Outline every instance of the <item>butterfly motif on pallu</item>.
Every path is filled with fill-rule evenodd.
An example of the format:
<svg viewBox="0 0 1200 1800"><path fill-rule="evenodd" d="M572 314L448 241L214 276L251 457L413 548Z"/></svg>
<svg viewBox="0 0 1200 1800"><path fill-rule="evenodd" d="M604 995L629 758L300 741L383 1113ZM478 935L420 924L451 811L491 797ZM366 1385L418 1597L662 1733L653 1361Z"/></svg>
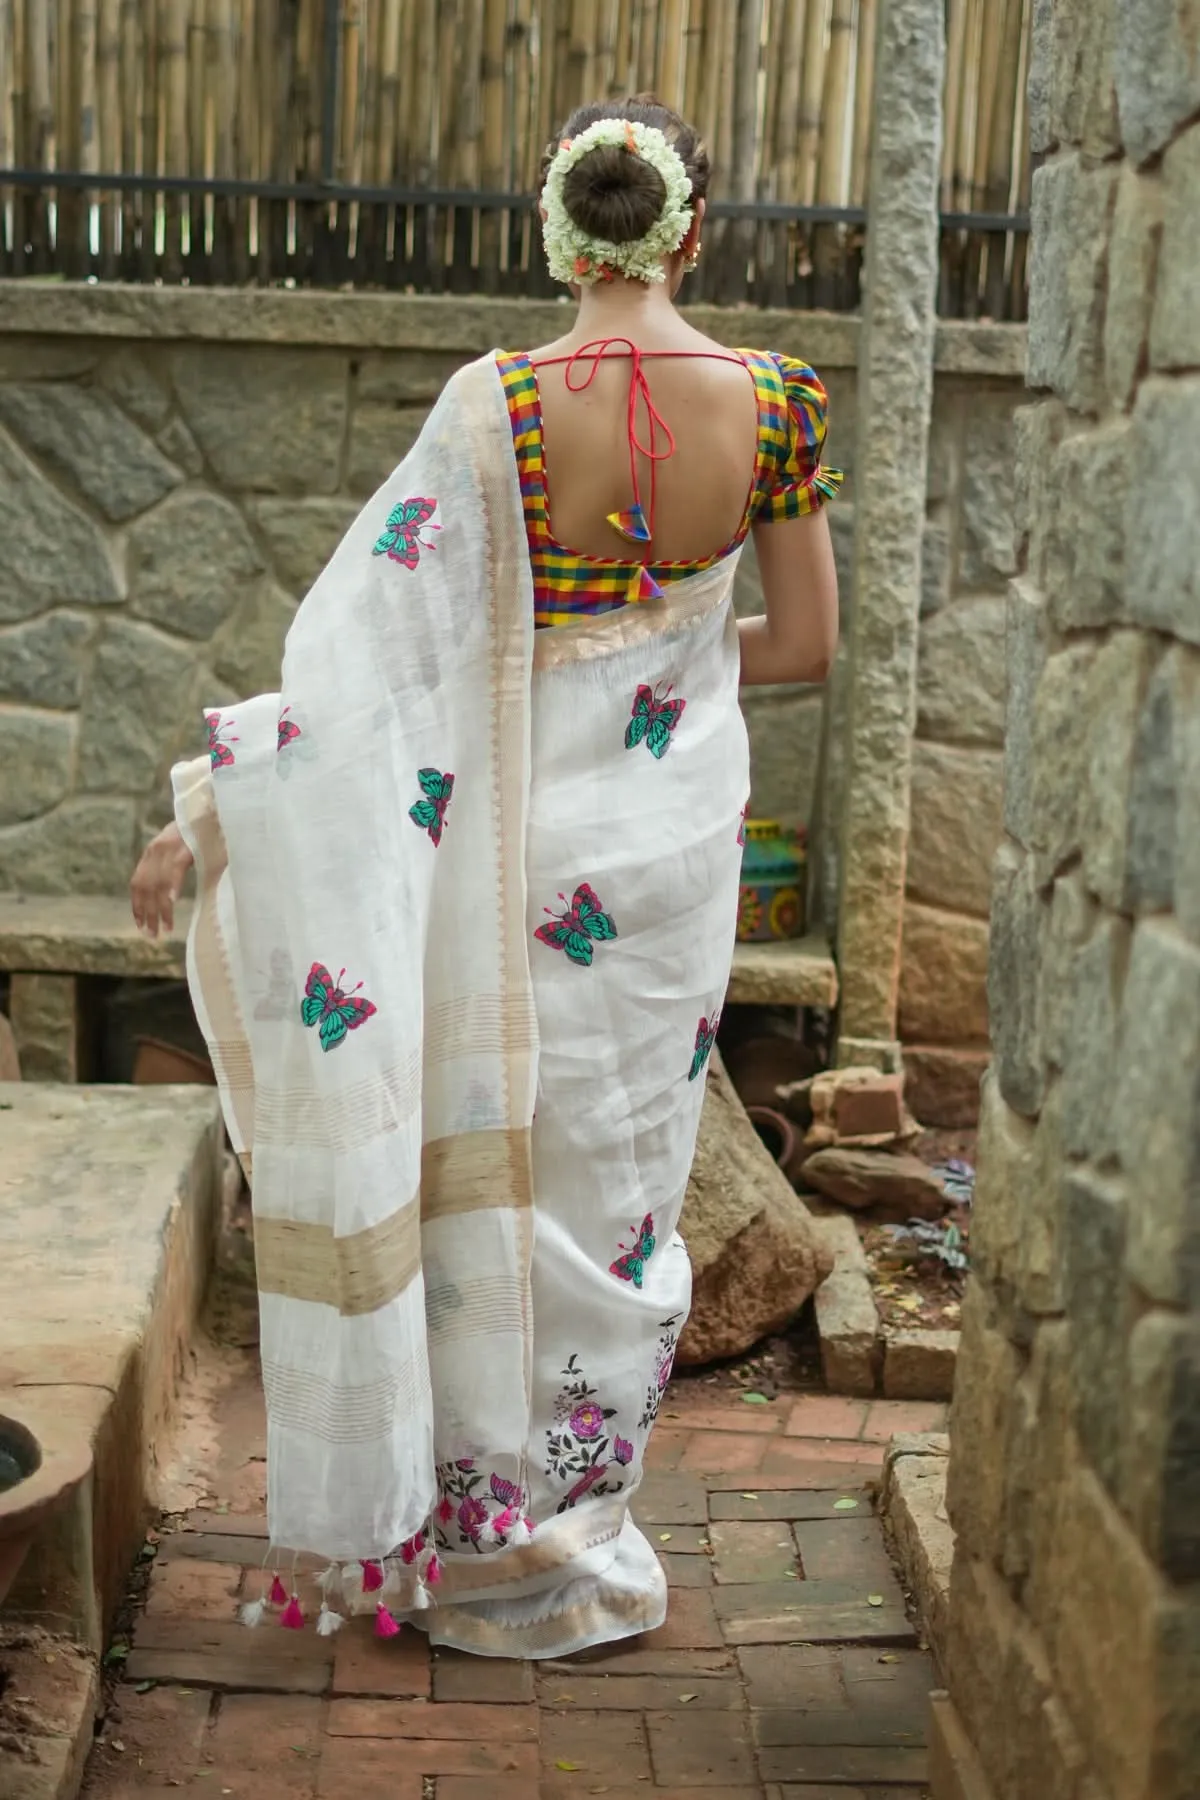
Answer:
<svg viewBox="0 0 1200 1800"><path fill-rule="evenodd" d="M409 816L417 826L426 831L435 846L440 845L446 821L446 811L454 789L455 776L451 773L444 773L432 768L418 770L418 781L425 797L409 808Z"/></svg>
<svg viewBox="0 0 1200 1800"><path fill-rule="evenodd" d="M327 1052L341 1046L349 1032L364 1024L377 1010L373 1003L358 996L361 983L348 994L340 986L346 972L343 968L335 982L326 967L315 962L310 969L300 1010L303 1024L308 1027L319 1026L319 1037L322 1050Z"/></svg>
<svg viewBox="0 0 1200 1800"><path fill-rule="evenodd" d="M697 1080L707 1064L716 1039L721 1017L720 1008L714 1012L711 1020L703 1016L699 1021L696 1032L693 1057L688 1079L691 1083Z"/></svg>
<svg viewBox="0 0 1200 1800"><path fill-rule="evenodd" d="M554 949L563 951L570 961L589 968L593 963L594 943L615 940L618 936L617 927L590 885L583 883L575 891L573 901L568 902L564 894L558 896L565 910L561 915L545 908L551 923L537 927L534 935L543 943Z"/></svg>
<svg viewBox="0 0 1200 1800"><path fill-rule="evenodd" d="M646 683L637 687L630 722L626 728L625 745L627 750L633 750L644 742L656 760L661 760L671 746L672 736L687 703L683 698L672 699L670 686L661 696Z"/></svg>
<svg viewBox="0 0 1200 1800"><path fill-rule="evenodd" d="M277 754L301 737L301 727L287 716L290 711L290 707L285 707L277 723Z"/></svg>
<svg viewBox="0 0 1200 1800"><path fill-rule="evenodd" d="M635 1288L641 1289L646 1265L653 1254L656 1244L653 1215L647 1213L631 1247L621 1246L622 1252L610 1267L609 1272L621 1280L631 1282Z"/></svg>
<svg viewBox="0 0 1200 1800"><path fill-rule="evenodd" d="M438 504L436 498L412 497L396 505L390 512L384 529L376 541L372 555L385 556L412 571L418 567L421 550L435 550L436 544L421 537L421 528L436 531L442 528L431 521Z"/></svg>
<svg viewBox="0 0 1200 1800"><path fill-rule="evenodd" d="M235 756L230 744L239 741L236 737L224 742L222 735L234 721L223 723L221 713L215 711L204 715L208 734L208 749L212 770L232 766L235 762Z"/></svg>

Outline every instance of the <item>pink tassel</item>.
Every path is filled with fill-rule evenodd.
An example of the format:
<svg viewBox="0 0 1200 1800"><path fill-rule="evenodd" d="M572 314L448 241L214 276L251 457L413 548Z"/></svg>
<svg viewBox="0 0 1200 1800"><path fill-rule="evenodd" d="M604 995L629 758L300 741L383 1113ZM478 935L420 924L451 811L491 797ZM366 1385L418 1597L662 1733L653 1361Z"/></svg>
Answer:
<svg viewBox="0 0 1200 1800"><path fill-rule="evenodd" d="M422 1533L418 1532L415 1536L401 1546L400 1554L403 1562L406 1566L411 1566L423 1551L425 1547L425 1541Z"/></svg>
<svg viewBox="0 0 1200 1800"><path fill-rule="evenodd" d="M375 1630L375 1635L382 1639L390 1639L400 1634L401 1627L386 1606L381 1602L377 1608Z"/></svg>
<svg viewBox="0 0 1200 1800"><path fill-rule="evenodd" d="M515 1506L510 1506L494 1517L492 1523L497 1534L507 1535L518 1521L519 1513Z"/></svg>
<svg viewBox="0 0 1200 1800"><path fill-rule="evenodd" d="M442 1523L447 1523L453 1518L455 1509L451 1500L444 1496L437 1508L437 1516Z"/></svg>
<svg viewBox="0 0 1200 1800"><path fill-rule="evenodd" d="M304 1630L304 1616L298 1598L293 1595L282 1615L280 1623L283 1628L291 1630Z"/></svg>
<svg viewBox="0 0 1200 1800"><path fill-rule="evenodd" d="M364 1561L362 1565L363 1575L363 1591L367 1593L377 1592L384 1586L384 1573L379 1563L374 1561Z"/></svg>
<svg viewBox="0 0 1200 1800"><path fill-rule="evenodd" d="M286 1607L289 1600L289 1595L279 1575L275 1574L269 1596L269 1603L276 1607Z"/></svg>
<svg viewBox="0 0 1200 1800"><path fill-rule="evenodd" d="M425 1570L424 1579L428 1586L436 1586L441 1582L443 1574L442 1566L435 1552L431 1558Z"/></svg>

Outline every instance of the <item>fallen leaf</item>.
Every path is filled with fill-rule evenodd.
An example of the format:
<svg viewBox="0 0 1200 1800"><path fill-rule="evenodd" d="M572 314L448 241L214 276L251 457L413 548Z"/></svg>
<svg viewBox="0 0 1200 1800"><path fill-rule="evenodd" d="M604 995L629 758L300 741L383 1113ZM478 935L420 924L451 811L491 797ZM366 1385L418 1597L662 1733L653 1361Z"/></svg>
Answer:
<svg viewBox="0 0 1200 1800"><path fill-rule="evenodd" d="M663 1543L671 1542L673 1533L661 1533L659 1536L659 1541Z"/></svg>
<svg viewBox="0 0 1200 1800"><path fill-rule="evenodd" d="M869 1594L867 1597L867 1604L873 1607L882 1607L884 1604L884 1599L882 1595L876 1594Z"/></svg>
<svg viewBox="0 0 1200 1800"><path fill-rule="evenodd" d="M834 1504L834 1511L843 1511L856 1510L859 1503L855 1498L843 1497L837 1500Z"/></svg>
<svg viewBox="0 0 1200 1800"><path fill-rule="evenodd" d="M572 1761L562 1760L558 1760L555 1765L557 1770L563 1772L579 1772L582 1766Z"/></svg>
<svg viewBox="0 0 1200 1800"><path fill-rule="evenodd" d="M143 1695L153 1690L157 1686L156 1681L150 1680L137 1683L134 1690L137 1695Z"/></svg>
<svg viewBox="0 0 1200 1800"><path fill-rule="evenodd" d="M119 1754L123 1754L125 1750L125 1746L123 1742L119 1740L113 1740L111 1745L112 1750Z"/></svg>
<svg viewBox="0 0 1200 1800"><path fill-rule="evenodd" d="M739 1496L744 1499L751 1501L757 1501L760 1496L756 1493L744 1492Z"/></svg>
<svg viewBox="0 0 1200 1800"><path fill-rule="evenodd" d="M882 1664L895 1664L900 1660L897 1654L888 1652L879 1656L878 1661Z"/></svg>
<svg viewBox="0 0 1200 1800"><path fill-rule="evenodd" d="M921 1301L919 1296L911 1294L901 1295L895 1303L907 1312L914 1313L920 1311Z"/></svg>
<svg viewBox="0 0 1200 1800"><path fill-rule="evenodd" d="M680 1694L678 1697L680 1704L688 1704L696 1700L698 1696L694 1693Z"/></svg>
<svg viewBox="0 0 1200 1800"><path fill-rule="evenodd" d="M768 1405L770 1403L767 1397L760 1392L744 1392L741 1396L744 1403L754 1405Z"/></svg>

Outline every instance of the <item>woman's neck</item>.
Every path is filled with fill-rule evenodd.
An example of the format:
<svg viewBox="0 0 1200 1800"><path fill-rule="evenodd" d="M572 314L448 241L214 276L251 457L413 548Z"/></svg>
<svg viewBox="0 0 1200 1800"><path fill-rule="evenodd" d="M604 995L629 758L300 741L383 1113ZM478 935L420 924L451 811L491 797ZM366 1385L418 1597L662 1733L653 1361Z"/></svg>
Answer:
<svg viewBox="0 0 1200 1800"><path fill-rule="evenodd" d="M575 333L582 333L585 340L604 336L627 335L627 328L634 326L641 332L666 329L678 318L666 282L650 284L619 277L610 282L601 282L581 288Z"/></svg>

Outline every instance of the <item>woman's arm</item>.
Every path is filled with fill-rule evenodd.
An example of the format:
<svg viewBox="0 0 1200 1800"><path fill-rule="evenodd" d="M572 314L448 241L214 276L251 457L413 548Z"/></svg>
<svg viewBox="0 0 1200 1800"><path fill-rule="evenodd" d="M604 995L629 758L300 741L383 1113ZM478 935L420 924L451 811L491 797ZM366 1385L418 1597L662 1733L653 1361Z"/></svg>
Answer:
<svg viewBox="0 0 1200 1800"><path fill-rule="evenodd" d="M742 686L823 682L831 667L838 642L838 602L837 577L828 522L824 507L798 518L760 524L754 528L754 543L765 601L765 615L739 621Z"/></svg>
<svg viewBox="0 0 1200 1800"><path fill-rule="evenodd" d="M170 932L174 925L174 908L193 860L176 822L170 822L145 849L131 881L131 903L136 924L152 938L157 937L161 926Z"/></svg>

